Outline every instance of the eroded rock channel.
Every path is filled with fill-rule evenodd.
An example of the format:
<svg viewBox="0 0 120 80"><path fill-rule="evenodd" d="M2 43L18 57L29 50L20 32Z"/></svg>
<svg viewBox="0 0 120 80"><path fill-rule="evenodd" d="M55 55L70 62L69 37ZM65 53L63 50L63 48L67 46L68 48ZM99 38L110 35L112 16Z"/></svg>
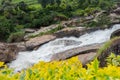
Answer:
<svg viewBox="0 0 120 80"><path fill-rule="evenodd" d="M19 52L18 56L17 56L16 60L12 61L9 65L10 68L14 68L16 72L17 71L24 69L25 69L40 61L46 61L46 62L54 60L62 60L70 58L70 57L78 55L82 63L84 64L90 60L94 59L93 58L93 57L88 57L88 55L84 55L84 52L85 53L89 54L91 56L91 55L94 56L96 55L96 51L102 44L100 43L103 43L109 40L111 35L111 33L112 33L117 30L120 29L120 25L118 24L119 25L114 25L112 28L99 30L94 31L89 33L85 33L85 34L78 37L72 37L74 36L68 37L58 38L40 46L37 50L29 51ZM87 61L86 61L80 57L83 57L84 56L84 59L85 57ZM82 55L80 55L81 53ZM95 54L92 54L93 53Z"/></svg>

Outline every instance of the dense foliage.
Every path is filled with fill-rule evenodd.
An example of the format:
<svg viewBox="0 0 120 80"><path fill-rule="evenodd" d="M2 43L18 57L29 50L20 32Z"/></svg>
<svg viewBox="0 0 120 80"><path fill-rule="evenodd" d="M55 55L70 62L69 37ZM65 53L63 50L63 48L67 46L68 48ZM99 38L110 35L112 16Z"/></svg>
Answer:
<svg viewBox="0 0 120 80"><path fill-rule="evenodd" d="M55 23L57 23L62 20L66 20L71 17L80 16L87 16L91 14L94 14L95 11L99 9L100 10L107 10L111 9L114 5L114 0L23 0L1 0L0 9L0 33L1 33L0 37L3 37L0 39L7 39L11 33L14 33L20 30L20 29L27 28L40 28L42 26L46 26ZM5 37L2 36L5 35ZM117 1L119 0L115 0Z"/></svg>
<svg viewBox="0 0 120 80"><path fill-rule="evenodd" d="M120 67L118 67L117 63L120 62L120 56L118 57L117 57L113 54L109 57L108 58L108 63L107 67L101 68L99 68L99 62L96 58L94 61L87 65L87 69L82 67L82 66L79 60L78 61L78 57L74 57L70 59L63 61L46 62L39 62L39 63L34 65L33 67L28 69L25 71L19 72L14 74L13 71L13 70L6 68L6 65L4 70L3 68L0 72L0 80L4 79L5 80L119 80L120 78L120 71L119 73ZM0 66L3 67L4 67L4 65L1 61ZM114 61L112 60L113 58L114 60Z"/></svg>

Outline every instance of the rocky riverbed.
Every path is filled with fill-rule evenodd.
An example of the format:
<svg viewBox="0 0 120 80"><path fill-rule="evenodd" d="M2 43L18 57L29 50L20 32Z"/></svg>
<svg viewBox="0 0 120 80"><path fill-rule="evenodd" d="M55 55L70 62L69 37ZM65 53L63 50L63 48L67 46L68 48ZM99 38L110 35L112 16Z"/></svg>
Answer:
<svg viewBox="0 0 120 80"><path fill-rule="evenodd" d="M115 29L113 25L115 24L119 24L120 22L120 11L119 7L109 12L111 13L106 13L109 15L107 15L110 19L110 25L103 25L103 27L97 26L99 27L91 28L84 27L83 23L84 24L86 24L94 20L96 21L100 16L101 15L106 14L105 10L97 13L95 13L94 17L93 15L82 18L81 17L69 20L70 21L63 21L59 24L50 25L50 26L36 30L30 29L25 29L26 34L24 37L24 41L11 43L0 43L0 61L2 61L6 63L13 61L12 66L10 67L14 67L14 61L15 59L19 61L19 59L16 59L16 55L17 57L17 58L21 56L23 60L24 56L28 56L31 57L32 61L32 64L30 59L30 62L28 57L27 61L23 61L23 63L26 62L30 63L30 66L31 65L41 60L45 60L45 58L50 58L46 61L63 60L64 60L74 56L79 56L80 61L84 64L85 64L93 59L97 52L96 51L101 47L102 43L110 39L110 35L112 39L113 36L119 36L120 34L120 29L119 31L120 26L118 25L119 26ZM91 42L88 40L93 36L86 38L84 38L90 34L91 35L93 35L92 32L99 31L102 31L100 30L107 31L102 35L104 35L108 38L103 39L103 41L98 44L99 40L96 42L94 42L95 39L91 39ZM49 31L59 26L60 24L62 28L62 29L51 34L39 35L40 33ZM60 39L64 39L59 42L59 43L60 46L55 48L55 44L57 45L59 44L58 43L54 43L54 45L51 46L47 44ZM84 41L89 41L91 44L84 46L75 46L78 45L83 44ZM80 37L80 36L84 37L81 41L76 41L76 39ZM96 32L96 38L100 38L101 36L99 35L97 36L98 33ZM114 29L111 31L108 30L110 29L107 29L112 27ZM52 50L53 48L54 50L49 53L51 54L48 54L50 50ZM18 63L18 67L23 65ZM24 68L27 68L29 65L26 65ZM42 51L44 49L48 51ZM41 53L40 56L39 58L39 53ZM30 38L32 37L30 36L36 36L34 37ZM32 56L31 54L34 52L34 53ZM58 54L53 54L53 53L57 53ZM37 56L38 56L38 58L34 57ZM96 43L98 43L97 44L93 44L94 43ZM86 42L85 42L85 44L88 43ZM19 55L22 54L23 56ZM108 33L108 34L105 33L109 32ZM65 41L64 38L64 36L65 37ZM62 45L64 47L61 47ZM58 51L58 52L55 51L59 50ZM51 47L46 47L49 46ZM23 67L21 68L22 69L23 69ZM42 49L40 49L41 47ZM45 53L45 57L44 55ZM70 27L71 26L73 27ZM70 38L71 37L73 38ZM44 46L45 45L47 46ZM52 54L54 55L51 55Z"/></svg>

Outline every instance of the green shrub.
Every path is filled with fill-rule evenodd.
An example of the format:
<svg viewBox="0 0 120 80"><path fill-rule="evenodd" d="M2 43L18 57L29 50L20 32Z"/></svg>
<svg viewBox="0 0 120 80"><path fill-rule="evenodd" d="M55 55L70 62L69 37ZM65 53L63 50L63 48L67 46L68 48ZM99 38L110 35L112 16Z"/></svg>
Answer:
<svg viewBox="0 0 120 80"><path fill-rule="evenodd" d="M23 40L24 38L25 32L21 31L13 33L12 32L7 40L7 42L19 42Z"/></svg>
<svg viewBox="0 0 120 80"><path fill-rule="evenodd" d="M7 68L0 70L0 80L4 79L5 80L119 80L120 78L120 73L119 75L120 67L114 66L109 64L109 65L106 66L108 67L100 68L99 66L99 62L96 58L94 61L87 65L87 68L83 68L82 65L78 59L78 57L74 57L72 58L67 60L61 61L46 62L42 62L42 61L37 64L36 64L32 67L24 71L23 71L13 74L13 70ZM0 67L3 66L4 66L2 62L0 62Z"/></svg>
<svg viewBox="0 0 120 80"><path fill-rule="evenodd" d="M41 10L42 8L43 7L39 4L34 4L29 6L28 6L30 10Z"/></svg>
<svg viewBox="0 0 120 80"><path fill-rule="evenodd" d="M0 17L0 38L3 40L7 39L10 34L10 33L15 31L15 25L11 22L12 21L4 18L6 17Z"/></svg>
<svg viewBox="0 0 120 80"><path fill-rule="evenodd" d="M107 58L106 60L108 65L119 66L120 66L120 55L116 55L113 53L111 53Z"/></svg>
<svg viewBox="0 0 120 80"><path fill-rule="evenodd" d="M73 12L72 13L73 16L83 16L84 14L84 10L78 9Z"/></svg>

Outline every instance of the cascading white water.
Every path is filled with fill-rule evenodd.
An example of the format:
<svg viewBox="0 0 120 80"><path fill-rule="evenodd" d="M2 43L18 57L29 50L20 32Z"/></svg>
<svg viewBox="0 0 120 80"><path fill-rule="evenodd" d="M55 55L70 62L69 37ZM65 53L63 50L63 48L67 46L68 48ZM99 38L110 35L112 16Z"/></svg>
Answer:
<svg viewBox="0 0 120 80"><path fill-rule="evenodd" d="M103 30L99 30L92 32L88 34L85 34L79 37L80 38L72 37L68 37L60 38L45 44L38 48L40 49L32 51L31 52L27 51L23 52L19 52L19 53L16 60L12 61L9 65L10 68L14 68L16 73L16 71L19 71L23 69L25 69L40 61L50 61L51 55L57 53L73 48L82 46L87 45L93 44L96 43L102 43L108 41L110 38L111 33L118 29L120 29L120 24L116 24L118 25L114 25L113 28Z"/></svg>

